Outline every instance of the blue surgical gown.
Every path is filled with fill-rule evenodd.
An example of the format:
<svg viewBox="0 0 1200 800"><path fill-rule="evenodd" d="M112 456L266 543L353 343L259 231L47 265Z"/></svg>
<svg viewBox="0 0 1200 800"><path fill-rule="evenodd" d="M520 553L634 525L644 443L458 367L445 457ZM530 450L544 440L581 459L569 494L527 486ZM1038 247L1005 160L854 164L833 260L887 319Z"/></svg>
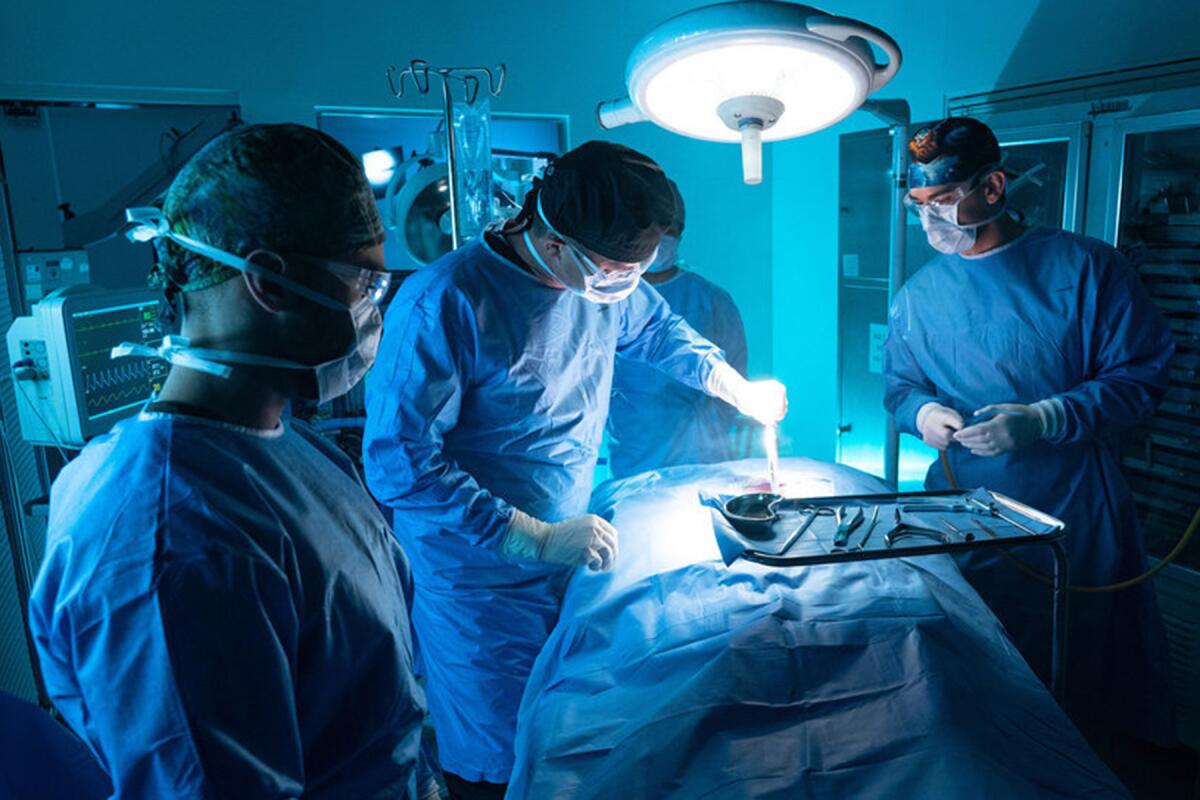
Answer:
<svg viewBox="0 0 1200 800"><path fill-rule="evenodd" d="M406 797L411 790L425 701L414 678L405 594L409 581L407 560L344 454L296 421L264 433L190 417L146 412L93 441L63 470L52 488L47 553L30 601L30 621L48 693L69 724L89 744L112 781L117 798L217 797L291 798Z"/></svg>
<svg viewBox="0 0 1200 800"><path fill-rule="evenodd" d="M620 478L645 471L680 465L713 463L736 459L734 434L737 412L728 404L670 378L657 369L618 354L613 380L613 393L608 421L610 463L613 477ZM745 375L747 358L746 339L742 319L730 294L697 274L681 269L666 282L654 286L671 308L702 335L723 349L730 365Z"/></svg>
<svg viewBox="0 0 1200 800"><path fill-rule="evenodd" d="M1105 585L1137 575L1148 565L1134 502L1113 445L1113 436L1151 413L1163 397L1174 344L1168 327L1128 262L1108 244L1059 230L1033 229L1008 246L978 258L942 255L917 272L895 297L884 354L887 405L901 430L919 436L914 419L925 402L936 402L956 409L968 423L973 412L988 404L1059 398L1065 411L1065 424L1057 436L996 457L977 457L957 444L948 448L948 459L959 486L993 489L1061 518L1068 526L1067 547L1073 584ZM1157 738L1167 737L1162 668L1164 637L1150 582L1116 594L1072 594L1068 710L1088 734L1122 729ZM995 555L968 559L967 576L1003 620L1029 662L1045 677L1048 660L1049 590ZM1041 548L1026 548L1018 553L1047 575L1050 563ZM928 489L949 489L941 464L933 463L925 480Z"/></svg>
<svg viewBox="0 0 1200 800"><path fill-rule="evenodd" d="M378 499L394 509L394 529L412 559L415 588L413 619L442 768L467 780L505 783L511 770L517 710L530 668L557 618L561 594L571 570L542 563L512 561L501 552L513 507L550 522L585 514L609 401L615 352L653 364L699 390L722 353L671 312L659 294L643 282L628 300L600 306L563 290L548 287L480 241L449 254L405 281L390 307L378 359L368 378L364 462L368 484Z"/></svg>

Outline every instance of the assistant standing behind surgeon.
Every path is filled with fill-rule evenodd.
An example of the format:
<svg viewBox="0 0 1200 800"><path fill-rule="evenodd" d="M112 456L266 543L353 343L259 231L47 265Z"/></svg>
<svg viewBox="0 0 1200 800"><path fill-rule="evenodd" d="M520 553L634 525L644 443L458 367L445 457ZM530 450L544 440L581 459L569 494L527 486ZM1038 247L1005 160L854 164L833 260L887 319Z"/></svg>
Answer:
<svg viewBox="0 0 1200 800"><path fill-rule="evenodd" d="M415 590L413 617L442 764L455 795L500 796L512 768L517 708L533 661L557 619L561 593L575 565L608 568L617 556L617 533L608 522L585 513L608 406L615 353L650 363L690 386L723 397L759 420L776 421L787 410L783 386L772 381L749 383L727 364L720 350L690 329L639 276L654 257L661 236L671 225L675 206L665 175L650 158L620 145L591 141L557 159L515 220L425 268L404 283L387 317L379 362L368 379L364 460L369 487L380 500L395 509L395 530L413 559Z"/></svg>
<svg viewBox="0 0 1200 800"><path fill-rule="evenodd" d="M909 204L919 213L931 245L943 253L915 274L895 297L885 347L886 405L900 428L945 452L959 486L994 489L1066 521L1072 584L1104 585L1137 576L1147 565L1131 491L1122 475L1111 438L1152 412L1165 393L1167 369L1174 347L1170 331L1129 263L1112 246L1058 229L1027 229L1006 213L1006 181L998 143L986 125L970 118L951 118L917 133L910 143ZM1150 583L1111 594L1074 594L1071 599L1067 711L1096 744L1115 731L1169 739L1161 667L1165 642ZM1045 679L1048 661L1048 590L994 554L967 560L965 573L1003 621L1027 659ZM934 462L925 481L929 490L950 488L941 466ZM1021 557L1031 559L1043 550L1037 547Z"/></svg>
<svg viewBox="0 0 1200 800"><path fill-rule="evenodd" d="M221 135L193 157L170 185L163 209L131 209L133 239L158 239L157 281L182 305L183 334L191 345L160 351L173 365L160 395L141 413L94 440L62 471L52 488L47 552L30 601L30 622L48 692L65 719L93 750L112 782L115 797L327 798L412 796L424 700L413 676L406 598L407 560L345 455L300 423L280 419L289 398L325 400L348 390L373 362L380 329L379 302L389 280L382 257L383 228L359 160L322 132L296 125L254 125Z"/></svg>
<svg viewBox="0 0 1200 800"><path fill-rule="evenodd" d="M610 463L613 477L620 478L650 470L688 464L715 463L735 458L735 438L736 410L728 404L670 378L656 369L618 354L614 371L612 401L608 421ZM658 255L643 278L659 292L675 314L682 316L696 331L723 349L728 363L743 375L747 367L747 348L743 321L729 293L684 267L677 255L686 220L685 205L674 181L670 182L677 205L672 225L660 242Z"/></svg>

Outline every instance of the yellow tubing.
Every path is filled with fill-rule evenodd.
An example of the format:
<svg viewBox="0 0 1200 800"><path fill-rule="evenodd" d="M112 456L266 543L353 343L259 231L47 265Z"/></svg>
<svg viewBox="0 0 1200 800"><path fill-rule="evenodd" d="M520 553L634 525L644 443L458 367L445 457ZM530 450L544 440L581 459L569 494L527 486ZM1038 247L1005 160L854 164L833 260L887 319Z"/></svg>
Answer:
<svg viewBox="0 0 1200 800"><path fill-rule="evenodd" d="M1072 585L1068 587L1073 591L1083 593L1100 593L1120 591L1137 585L1151 578L1173 561L1185 550L1200 524L1200 508L1197 508L1189 524L1178 542L1169 554L1157 564L1140 575L1117 583L1098 586ZM1051 580L1005 550L1001 550L1001 554L1011 561L1023 572L1046 584L1051 584ZM939 457L949 485L953 490L958 491L959 487L951 469L945 450L939 452Z"/></svg>

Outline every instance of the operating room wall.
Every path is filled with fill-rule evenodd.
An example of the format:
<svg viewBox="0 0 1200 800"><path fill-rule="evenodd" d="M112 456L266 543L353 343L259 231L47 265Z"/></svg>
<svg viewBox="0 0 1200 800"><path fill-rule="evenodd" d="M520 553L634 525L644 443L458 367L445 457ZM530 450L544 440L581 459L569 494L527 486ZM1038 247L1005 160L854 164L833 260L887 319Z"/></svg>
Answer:
<svg viewBox="0 0 1200 800"><path fill-rule="evenodd" d="M729 289L746 317L752 374L768 374L772 361L770 187L741 185L737 148L682 139L646 124L603 133L593 121L597 102L623 95L625 58L636 41L657 22L696 4L687 0L612 0L602 3L536 1L504 4L451 0L435 3L330 2L229 2L98 3L73 0L57 3L17 0L0 4L0 83L60 83L217 89L238 91L247 121L296 121L314 124L314 105L396 108L436 108L433 98L394 101L388 93L383 69L419 56L440 65L509 65L508 83L492 109L505 112L570 114L572 144L602 136L639 148L659 160L681 186L690 215L682 253L699 272Z"/></svg>
<svg viewBox="0 0 1200 800"><path fill-rule="evenodd" d="M364 2L235 2L134 4L11 0L0 5L0 83L56 83L225 89L239 92L246 119L314 121L314 105L434 108L434 100L394 101L387 95L383 67L418 56L440 64L507 62L510 79L496 111L570 114L572 143L603 135L645 150L660 160L685 191L690 217L682 254L702 273L731 290L747 322L752 374L777 373L791 388L792 412L785 424L784 443L789 452L830 459L834 453L836 410L836 324L837 138L843 133L879 125L861 112L825 133L767 147L767 183L751 188L739 182L737 148L683 139L645 124L603 133L594 124L595 103L622 93L624 60L639 36L660 20L704 0L619 0L565 3L548 0L505 4L452 0L435 4ZM1200 3L1182 0L977 0L915 5L880 0L818 0L827 10L863 19L892 33L905 50L905 67L880 96L905 96L919 119L941 115L946 96L1200 54Z"/></svg>
<svg viewBox="0 0 1200 800"><path fill-rule="evenodd" d="M911 103L914 121L943 116L946 97L1200 55L1200 3L1187 0L962 0L952 3L915 4L875 0L840 0L821 4L827 10L864 20L887 31L898 41L906 57L898 77L878 95L905 98ZM771 185L775 372L791 389L793 411L785 422L782 442L788 452L826 459L834 458L838 417L836 375L837 304L838 136L883 125L861 111L833 129L805 138L772 145ZM888 236L887 220L880 219L879 236Z"/></svg>

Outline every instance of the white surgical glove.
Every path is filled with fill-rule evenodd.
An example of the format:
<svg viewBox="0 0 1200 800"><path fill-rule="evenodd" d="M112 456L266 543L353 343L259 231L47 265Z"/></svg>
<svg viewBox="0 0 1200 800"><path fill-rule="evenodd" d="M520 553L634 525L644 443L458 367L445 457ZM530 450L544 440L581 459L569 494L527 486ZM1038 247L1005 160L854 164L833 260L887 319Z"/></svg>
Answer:
<svg viewBox="0 0 1200 800"><path fill-rule="evenodd" d="M617 531L609 522L595 515L586 515L557 523L548 523L537 519L515 508L503 546L505 553L511 556L570 566L585 564L592 570L610 570L617 557Z"/></svg>
<svg viewBox="0 0 1200 800"><path fill-rule="evenodd" d="M727 363L722 362L714 367L709 376L706 387L709 394L723 400L733 406L741 413L753 418L762 425L773 425L784 418L788 409L786 387L776 380L748 381Z"/></svg>
<svg viewBox="0 0 1200 800"><path fill-rule="evenodd" d="M916 420L916 425L926 445L939 450L946 450L954 439L957 432L963 429L964 422L959 412L940 404L931 402L924 405L919 409Z"/></svg>
<svg viewBox="0 0 1200 800"><path fill-rule="evenodd" d="M1061 401L1053 398L1028 405L1009 403L989 405L975 412L975 416L994 414L992 418L961 429L953 438L977 456L990 457L1024 448L1038 440L1055 434L1063 426L1065 413Z"/></svg>

